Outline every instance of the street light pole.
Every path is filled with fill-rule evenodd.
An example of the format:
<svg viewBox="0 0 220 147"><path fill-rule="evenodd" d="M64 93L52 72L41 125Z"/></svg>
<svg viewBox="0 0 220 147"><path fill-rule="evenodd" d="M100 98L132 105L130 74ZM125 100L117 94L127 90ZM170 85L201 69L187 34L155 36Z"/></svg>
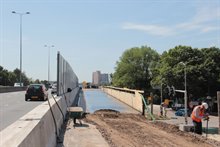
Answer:
<svg viewBox="0 0 220 147"><path fill-rule="evenodd" d="M49 85L50 77L50 48L55 46L53 45L50 46L46 45L43 47L48 47L48 83Z"/></svg>
<svg viewBox="0 0 220 147"><path fill-rule="evenodd" d="M188 119L187 121L188 116L187 107L187 90L186 86L187 82L186 84L186 77L187 79L186 74L186 63L185 65L184 73L185 77L184 75L185 79L185 91L184 95L185 99L185 123L188 124Z"/></svg>
<svg viewBox="0 0 220 147"><path fill-rule="evenodd" d="M13 11L12 12L12 13L17 14L20 16L20 86L22 86L21 82L22 84L22 16L26 14L30 14L30 12L20 13Z"/></svg>
<svg viewBox="0 0 220 147"><path fill-rule="evenodd" d="M162 80L161 82L161 105L162 103L163 97L162 99L163 95L163 91L162 93L163 89L162 84L163 86Z"/></svg>
<svg viewBox="0 0 220 147"><path fill-rule="evenodd" d="M164 82L163 84L164 78L161 78L161 105L163 101L163 86Z"/></svg>
<svg viewBox="0 0 220 147"><path fill-rule="evenodd" d="M186 77L187 79L186 74L186 64L182 62L179 62L184 65L184 82L185 80L184 85L185 89L184 93L185 107L185 124L188 124L188 119L187 121L188 116L187 109L187 89L186 85L187 87Z"/></svg>

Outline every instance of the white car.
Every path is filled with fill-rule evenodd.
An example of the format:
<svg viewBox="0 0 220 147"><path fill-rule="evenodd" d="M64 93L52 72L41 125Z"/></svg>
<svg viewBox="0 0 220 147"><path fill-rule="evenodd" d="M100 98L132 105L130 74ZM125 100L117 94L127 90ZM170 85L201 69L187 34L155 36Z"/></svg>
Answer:
<svg viewBox="0 0 220 147"><path fill-rule="evenodd" d="M23 83L14 83L14 87L23 87Z"/></svg>
<svg viewBox="0 0 220 147"><path fill-rule="evenodd" d="M57 93L57 84L56 83L52 85L52 88L51 93L53 94Z"/></svg>

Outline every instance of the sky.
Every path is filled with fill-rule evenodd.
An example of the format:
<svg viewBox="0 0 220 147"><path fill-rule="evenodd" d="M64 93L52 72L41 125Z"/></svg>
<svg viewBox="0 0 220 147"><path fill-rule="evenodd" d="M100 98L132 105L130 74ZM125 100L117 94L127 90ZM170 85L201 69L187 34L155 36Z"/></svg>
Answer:
<svg viewBox="0 0 220 147"><path fill-rule="evenodd" d="M193 48L220 47L220 0L0 0L0 65L11 72L16 68L20 69L20 22L19 15L11 13L14 11L20 13L30 12L30 14L22 16L22 71L30 78L44 80L48 80L48 67L50 67L50 80L56 80L56 59L58 50L71 66L73 70L78 77L80 82L85 81L92 82L92 72L99 70L103 73L114 73L116 65L125 50L135 47L148 46L155 50L160 54L178 45L192 46ZM47 63L50 56L50 64ZM45 45L51 46L55 47L45 47Z"/></svg>

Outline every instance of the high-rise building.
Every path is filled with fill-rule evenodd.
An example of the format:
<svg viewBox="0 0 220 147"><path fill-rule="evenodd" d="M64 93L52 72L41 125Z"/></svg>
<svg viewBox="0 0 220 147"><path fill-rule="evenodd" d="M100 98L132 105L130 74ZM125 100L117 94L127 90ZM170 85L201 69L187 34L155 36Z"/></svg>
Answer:
<svg viewBox="0 0 220 147"><path fill-rule="evenodd" d="M109 84L109 74L103 73L105 74L101 74L101 84L104 85L102 84L106 85L104 84Z"/></svg>
<svg viewBox="0 0 220 147"><path fill-rule="evenodd" d="M92 79L92 83L95 85L100 85L101 81L101 72L99 71L95 71L97 72L93 72Z"/></svg>
<svg viewBox="0 0 220 147"><path fill-rule="evenodd" d="M100 71L95 71L97 72L93 72L92 79L92 84L95 85L99 86L100 85L104 85L109 84L109 74L103 73L102 75Z"/></svg>

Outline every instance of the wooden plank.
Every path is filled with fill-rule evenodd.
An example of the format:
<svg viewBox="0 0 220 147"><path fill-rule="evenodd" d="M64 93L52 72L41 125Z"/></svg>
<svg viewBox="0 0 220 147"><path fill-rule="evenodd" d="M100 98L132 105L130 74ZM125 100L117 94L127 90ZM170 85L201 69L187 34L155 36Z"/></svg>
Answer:
<svg viewBox="0 0 220 147"><path fill-rule="evenodd" d="M82 107L70 107L66 109L68 110L66 111L73 112L83 112L83 111Z"/></svg>

